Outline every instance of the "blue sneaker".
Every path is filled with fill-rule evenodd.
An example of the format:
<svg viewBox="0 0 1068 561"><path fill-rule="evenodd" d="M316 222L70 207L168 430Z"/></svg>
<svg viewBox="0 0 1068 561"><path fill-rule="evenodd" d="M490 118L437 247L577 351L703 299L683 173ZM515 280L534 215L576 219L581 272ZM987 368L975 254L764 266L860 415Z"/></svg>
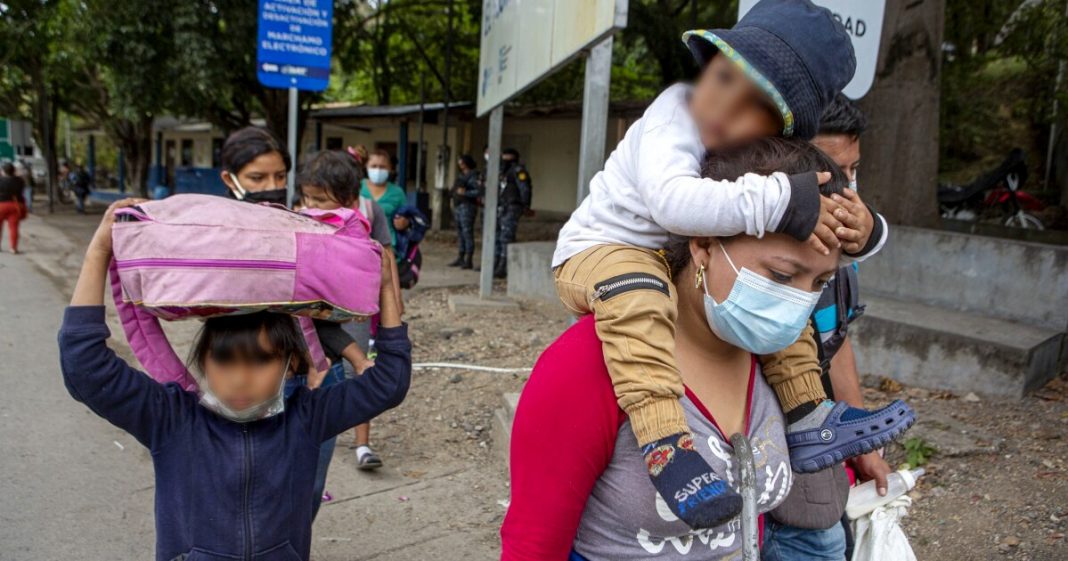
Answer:
<svg viewBox="0 0 1068 561"><path fill-rule="evenodd" d="M788 426L786 438L790 453L793 470L799 473L811 473L825 469L849 459L878 449L895 440L909 428L916 420L915 412L900 399L878 410L870 411L851 407L843 402L832 402L828 400L823 402L801 420Z"/></svg>

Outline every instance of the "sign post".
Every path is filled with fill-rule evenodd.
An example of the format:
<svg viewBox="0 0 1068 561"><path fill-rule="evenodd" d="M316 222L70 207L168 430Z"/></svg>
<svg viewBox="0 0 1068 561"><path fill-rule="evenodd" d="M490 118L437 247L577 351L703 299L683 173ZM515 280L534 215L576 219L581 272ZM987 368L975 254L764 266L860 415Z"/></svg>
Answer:
<svg viewBox="0 0 1068 561"><path fill-rule="evenodd" d="M498 179L500 168L501 143L504 107L499 105L491 111L490 115L488 135L488 159L485 180L484 206L483 215L483 231L480 279L480 298L485 298L491 296L492 291L497 218L496 212L499 192Z"/></svg>
<svg viewBox="0 0 1068 561"><path fill-rule="evenodd" d="M292 163L287 188L287 206L291 206L295 189L295 174L297 151L298 90L323 91L329 83L331 54L333 0L259 0L257 43L257 77L262 86L289 89L288 126L288 146Z"/></svg>
<svg viewBox="0 0 1068 561"><path fill-rule="evenodd" d="M853 78L841 92L851 99L856 100L867 94L874 82L886 4L886 0L813 0L814 4L829 9L851 37L856 57L856 70ZM739 0L739 19L744 16L759 0Z"/></svg>

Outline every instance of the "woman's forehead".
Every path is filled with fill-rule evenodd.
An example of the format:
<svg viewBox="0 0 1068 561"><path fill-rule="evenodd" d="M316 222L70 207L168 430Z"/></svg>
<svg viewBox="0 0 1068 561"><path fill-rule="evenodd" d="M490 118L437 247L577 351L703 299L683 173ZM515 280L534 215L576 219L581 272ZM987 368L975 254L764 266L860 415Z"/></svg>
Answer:
<svg viewBox="0 0 1068 561"><path fill-rule="evenodd" d="M262 154L254 159L245 166L241 171L246 173L255 171L256 172L275 173L280 171L285 173L285 163L281 155L276 152L271 152Z"/></svg>
<svg viewBox="0 0 1068 561"><path fill-rule="evenodd" d="M799 241L785 234L768 234L761 238L745 235L731 238L732 244L728 249L733 259L737 253L738 257L758 259L793 267L801 271L809 272L820 275L837 270L841 251L833 248L829 255L824 255L814 250L805 242Z"/></svg>

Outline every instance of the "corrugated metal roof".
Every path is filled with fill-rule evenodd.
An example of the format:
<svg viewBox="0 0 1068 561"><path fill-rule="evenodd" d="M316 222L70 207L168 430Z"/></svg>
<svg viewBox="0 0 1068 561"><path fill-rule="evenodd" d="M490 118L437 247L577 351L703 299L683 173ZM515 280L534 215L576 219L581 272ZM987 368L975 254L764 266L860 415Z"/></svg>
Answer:
<svg viewBox="0 0 1068 561"><path fill-rule="evenodd" d="M420 110L420 104L407 104L405 105L391 105L387 106L369 105L359 105L344 107L327 107L310 111L309 117L317 119L368 117L384 117L417 114ZM435 102L423 104L423 110L428 112L444 110L444 102ZM460 110L472 108L472 102L459 101L450 103L448 108Z"/></svg>

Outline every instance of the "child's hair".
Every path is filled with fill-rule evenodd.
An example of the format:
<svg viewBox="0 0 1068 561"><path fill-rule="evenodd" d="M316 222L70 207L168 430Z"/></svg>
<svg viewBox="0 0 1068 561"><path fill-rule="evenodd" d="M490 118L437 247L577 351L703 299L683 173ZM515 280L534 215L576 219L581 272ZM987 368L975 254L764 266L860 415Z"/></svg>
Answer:
<svg viewBox="0 0 1068 561"><path fill-rule="evenodd" d="M284 360L290 357L294 362L289 371L301 375L309 370L306 348L302 332L294 319L287 315L268 312L258 312L249 314L215 317L207 319L197 335L190 354L189 365L203 374L207 356L220 363L247 362L261 364L275 359ZM265 350L260 343L260 333L265 334L270 348Z"/></svg>
<svg viewBox="0 0 1068 561"><path fill-rule="evenodd" d="M220 156L222 168L233 173L238 173L241 169L260 156L274 152L279 153L283 160L287 171L291 168L292 163L289 156L282 143L274 133L264 127L254 126L249 126L238 130L228 136L223 144Z"/></svg>
<svg viewBox="0 0 1068 561"><path fill-rule="evenodd" d="M831 180L820 186L820 193L825 196L842 193L844 188L848 186L848 180L843 172L828 156L808 142L797 138L764 137L744 145L709 152L702 165L702 177L718 180L734 180L748 173L764 175L780 172L790 175L816 171L831 172ZM666 246L666 257L670 266L672 277L677 277L691 261L688 245L690 237L671 234Z"/></svg>
<svg viewBox="0 0 1068 561"><path fill-rule="evenodd" d="M831 102L824 111L821 117L818 134L844 134L856 139L866 130L868 122L865 116L856 105L840 92Z"/></svg>
<svg viewBox="0 0 1068 561"><path fill-rule="evenodd" d="M300 189L306 186L323 188L333 200L346 207L352 206L358 195L357 186L359 178L356 166L351 156L335 151L321 151L310 156L303 164L297 177L297 184Z"/></svg>
<svg viewBox="0 0 1068 561"><path fill-rule="evenodd" d="M393 163L392 156L386 150L382 149L375 149L370 151L367 157L367 162L373 157L380 157L385 159L389 163L391 168L393 167Z"/></svg>

